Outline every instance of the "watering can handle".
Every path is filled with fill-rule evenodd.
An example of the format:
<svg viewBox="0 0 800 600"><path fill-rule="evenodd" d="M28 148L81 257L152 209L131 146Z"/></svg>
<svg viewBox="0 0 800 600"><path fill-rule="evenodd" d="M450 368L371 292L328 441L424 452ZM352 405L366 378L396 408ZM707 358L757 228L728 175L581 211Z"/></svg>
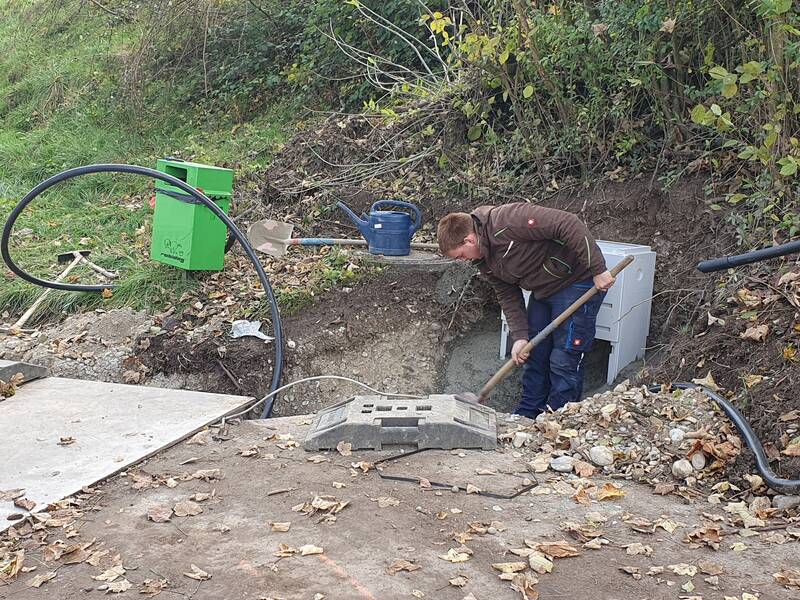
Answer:
<svg viewBox="0 0 800 600"><path fill-rule="evenodd" d="M371 211L378 210L378 206L391 206L399 208L405 208L413 211L415 218L415 222L411 229L411 233L417 232L422 223L422 217L419 208L412 204L407 202L395 200L380 200L372 204Z"/></svg>

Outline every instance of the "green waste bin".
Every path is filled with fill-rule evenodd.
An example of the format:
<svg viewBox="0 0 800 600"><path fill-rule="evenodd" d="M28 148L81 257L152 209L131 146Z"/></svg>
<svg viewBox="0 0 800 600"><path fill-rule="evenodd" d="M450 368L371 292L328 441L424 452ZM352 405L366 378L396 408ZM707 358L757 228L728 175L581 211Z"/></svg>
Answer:
<svg viewBox="0 0 800 600"><path fill-rule="evenodd" d="M156 180L156 194L151 247L151 258L156 261L187 270L204 270L217 271L223 268L225 243L227 238L227 229L224 223L207 207L182 190L163 181ZM172 159L157 160L157 170L177 178L202 192L213 201L227 214L230 208L233 180L233 170Z"/></svg>

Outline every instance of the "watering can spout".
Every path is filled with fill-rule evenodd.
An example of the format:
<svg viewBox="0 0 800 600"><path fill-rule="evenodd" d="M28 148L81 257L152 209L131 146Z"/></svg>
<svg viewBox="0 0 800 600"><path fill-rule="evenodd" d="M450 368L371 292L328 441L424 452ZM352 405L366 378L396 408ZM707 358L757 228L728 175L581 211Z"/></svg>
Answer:
<svg viewBox="0 0 800 600"><path fill-rule="evenodd" d="M338 207L343 210L358 228L362 235L369 241L370 230L368 221L361 219L346 205L340 201L336 203Z"/></svg>

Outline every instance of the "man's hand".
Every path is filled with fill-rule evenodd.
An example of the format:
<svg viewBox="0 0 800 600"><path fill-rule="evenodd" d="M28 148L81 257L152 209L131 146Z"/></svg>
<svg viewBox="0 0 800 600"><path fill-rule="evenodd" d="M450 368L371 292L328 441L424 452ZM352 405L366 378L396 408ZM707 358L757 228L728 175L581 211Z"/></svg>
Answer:
<svg viewBox="0 0 800 600"><path fill-rule="evenodd" d="M615 282L615 277L611 275L610 271L606 271L593 277L594 284L597 289L601 291L607 291Z"/></svg>
<svg viewBox="0 0 800 600"><path fill-rule="evenodd" d="M528 342L527 340L517 340L513 345L511 353L512 359L518 366L523 364L529 357L529 352L522 352Z"/></svg>

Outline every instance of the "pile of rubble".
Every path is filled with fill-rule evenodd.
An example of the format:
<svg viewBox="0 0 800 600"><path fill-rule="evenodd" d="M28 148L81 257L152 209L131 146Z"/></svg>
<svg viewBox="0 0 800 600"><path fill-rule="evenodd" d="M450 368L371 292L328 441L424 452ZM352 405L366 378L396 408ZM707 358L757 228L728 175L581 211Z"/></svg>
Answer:
<svg viewBox="0 0 800 600"><path fill-rule="evenodd" d="M633 388L623 383L611 391L595 395L579 403L571 403L556 412L541 415L533 422L526 420L512 421L499 438L523 453L529 453L528 468L535 473L544 473L550 470L585 479L597 474L651 484L659 494L677 493L688 498L708 496L711 503L723 498L725 491L741 489L729 481L733 476L730 469L742 451L742 442L734 427L715 403L699 390L660 391L652 394L646 387ZM754 491L764 484L757 475L743 475L744 485ZM776 499L787 507L800 498L787 496Z"/></svg>

